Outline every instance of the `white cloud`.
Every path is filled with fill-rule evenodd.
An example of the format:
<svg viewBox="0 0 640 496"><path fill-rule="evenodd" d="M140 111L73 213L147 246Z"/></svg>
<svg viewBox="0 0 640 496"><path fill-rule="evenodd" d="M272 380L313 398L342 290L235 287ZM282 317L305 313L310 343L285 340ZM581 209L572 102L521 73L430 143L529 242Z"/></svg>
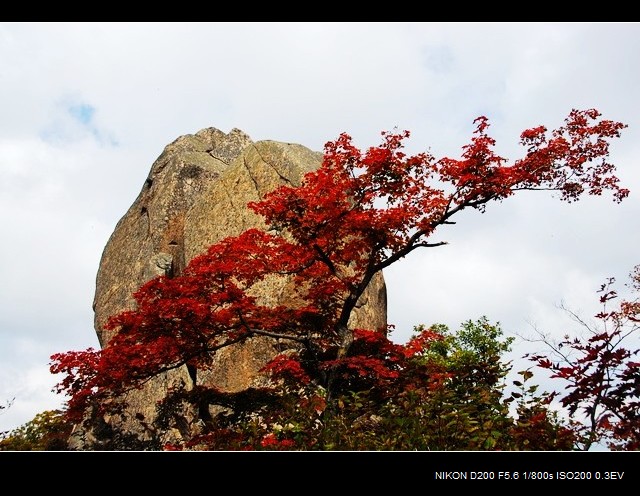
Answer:
<svg viewBox="0 0 640 496"><path fill-rule="evenodd" d="M5 396L2 404L7 407L6 402L11 402L7 409L0 411L0 432L11 430L16 428L30 420L37 414L47 410L55 410L63 407L64 398L58 395L54 395L51 391L57 380L49 373L47 368L37 364L33 364L26 368L22 366L12 370L4 366L0 372L0 390Z"/></svg>

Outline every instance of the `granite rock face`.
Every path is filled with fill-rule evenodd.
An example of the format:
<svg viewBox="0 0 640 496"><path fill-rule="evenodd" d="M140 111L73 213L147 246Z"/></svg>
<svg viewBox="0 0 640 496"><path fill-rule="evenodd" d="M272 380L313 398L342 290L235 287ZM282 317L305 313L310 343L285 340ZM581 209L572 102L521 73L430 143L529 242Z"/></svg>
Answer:
<svg viewBox="0 0 640 496"><path fill-rule="evenodd" d="M103 327L110 316L134 307L133 293L145 282L158 275L178 276L192 258L204 252L209 246L226 237L238 235L248 228L265 228L262 218L246 207L247 202L261 199L266 194L282 184L299 185L305 173L320 166L323 155L300 145L271 141L254 142L242 131L235 129L226 134L216 128L206 128L193 135L182 136L167 146L153 165L138 197L117 225L104 250L97 275L94 303L95 327L101 346L107 346L112 334ZM275 341L262 337L217 352L212 370L198 376L198 382L213 384L224 390L237 391L249 387L256 378L257 371L276 354ZM386 290L383 278L379 273L362 296L350 322L353 327L386 328ZM130 393L127 398L132 423L136 413L141 413L148 419L153 417L156 402L175 381L190 382L189 376L184 366L152 381L141 390ZM286 304L295 300L289 279L275 276L266 280L256 289L257 295L265 304Z"/></svg>

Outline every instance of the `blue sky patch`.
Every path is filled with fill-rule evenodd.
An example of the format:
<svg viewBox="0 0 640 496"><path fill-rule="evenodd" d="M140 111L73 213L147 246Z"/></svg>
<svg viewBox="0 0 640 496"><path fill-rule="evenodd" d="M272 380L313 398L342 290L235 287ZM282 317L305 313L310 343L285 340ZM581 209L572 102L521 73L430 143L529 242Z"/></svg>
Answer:
<svg viewBox="0 0 640 496"><path fill-rule="evenodd" d="M89 135L101 145L114 146L118 146L117 140L109 133L99 127L95 119L97 109L93 105L80 101L66 99L58 103L58 110L51 121L39 133L40 137L46 142L59 145L80 141Z"/></svg>
<svg viewBox="0 0 640 496"><path fill-rule="evenodd" d="M96 109L91 105L84 103L79 104L71 105L68 109L69 114L75 119L79 122L84 125L89 125L93 118Z"/></svg>

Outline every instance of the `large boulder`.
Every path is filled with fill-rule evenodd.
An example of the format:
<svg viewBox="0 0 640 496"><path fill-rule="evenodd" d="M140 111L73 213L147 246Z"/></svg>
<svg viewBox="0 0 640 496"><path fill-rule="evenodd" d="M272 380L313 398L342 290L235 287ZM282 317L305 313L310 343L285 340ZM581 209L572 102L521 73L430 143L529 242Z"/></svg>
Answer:
<svg viewBox="0 0 640 496"><path fill-rule="evenodd" d="M250 227L266 228L261 218L246 207L248 202L258 200L278 186L284 184L299 185L305 173L320 166L323 155L300 145L269 141L254 142L242 131L235 129L226 134L216 128L208 128L191 135L182 136L166 147L160 157L155 161L138 197L117 225L104 250L97 275L94 303L95 327L101 346L105 348L113 335L103 327L110 316L135 307L132 293L148 280L162 274L179 275L189 261L223 238L238 235ZM217 352L212 369L197 376L198 383L210 384L229 391L238 391L249 387L257 377L257 372L275 355L277 342L263 336ZM156 402L163 397L167 389L177 382L189 383L190 377L184 367L158 378L127 396L128 419L125 428L140 433L144 430L135 427L135 415L142 414L146 420L154 417ZM386 327L386 289L381 273L372 282L361 298L349 325L380 330ZM272 277L263 282L257 290L259 298L266 304L285 304L296 300L290 280L284 277ZM76 445L89 444L96 440L85 432ZM116 420L106 419L107 424Z"/></svg>

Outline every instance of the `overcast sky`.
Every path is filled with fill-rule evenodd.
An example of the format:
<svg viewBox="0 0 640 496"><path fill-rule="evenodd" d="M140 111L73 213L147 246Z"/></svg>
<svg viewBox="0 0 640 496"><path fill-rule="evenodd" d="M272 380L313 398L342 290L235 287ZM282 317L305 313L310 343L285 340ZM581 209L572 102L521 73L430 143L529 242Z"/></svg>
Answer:
<svg viewBox="0 0 640 496"><path fill-rule="evenodd" d="M226 132L237 126L253 138L300 143L320 152L325 142L347 131L360 148L378 144L381 130L410 129L409 152L429 150L437 156L459 157L478 115L488 116L499 154L515 160L522 153L517 144L521 130L539 125L559 126L572 108L598 108L606 117L630 125L612 146L611 158L631 196L620 205L605 196L566 205L547 193L526 193L488 207L485 214L471 211L437 234L450 245L415 253L385 272L389 297L389 322L398 326L393 338L405 342L416 324L444 323L454 328L462 321L485 315L510 334L531 334L532 324L559 337L573 328L558 305L562 302L589 318L598 310L595 290L610 275L623 284L632 268L640 262L640 173L639 24L483 23L335 23L106 24L0 23L0 367L0 404L15 398L12 407L0 415L0 430L15 428L43 410L60 407L63 399L50 392L57 379L48 373L49 356L54 353L98 346L91 309L100 254L115 226L140 191L151 165L167 144L179 136L212 126ZM520 342L513 352L520 355L532 347Z"/></svg>

